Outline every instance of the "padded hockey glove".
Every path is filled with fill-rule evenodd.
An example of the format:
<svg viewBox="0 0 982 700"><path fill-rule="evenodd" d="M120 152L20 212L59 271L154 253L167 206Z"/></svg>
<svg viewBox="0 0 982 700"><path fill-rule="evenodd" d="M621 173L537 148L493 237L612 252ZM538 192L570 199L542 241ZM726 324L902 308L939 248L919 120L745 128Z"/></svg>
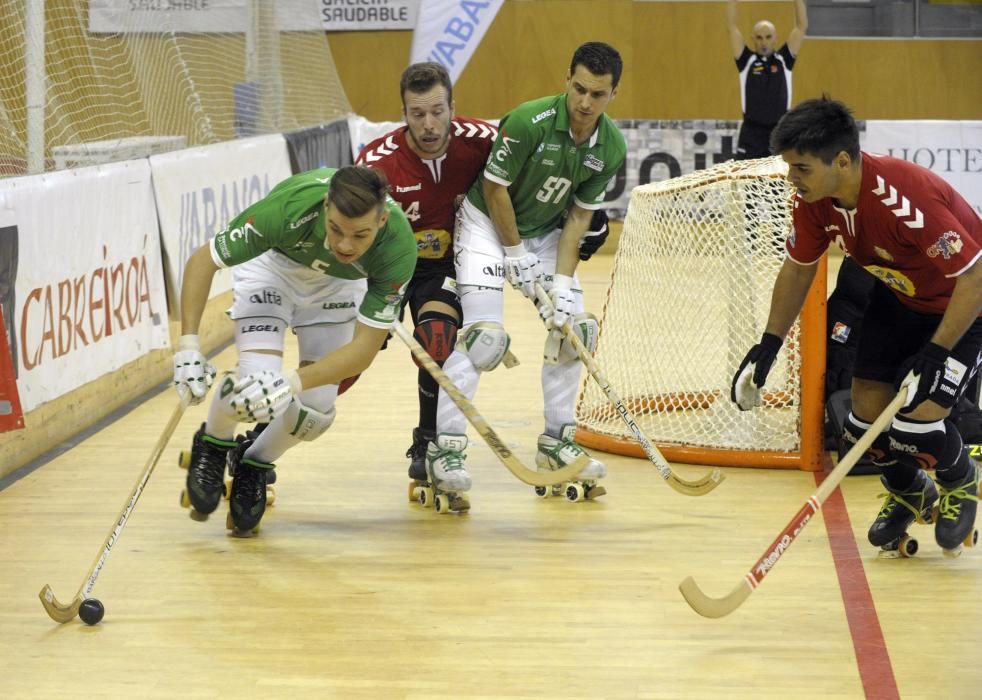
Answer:
<svg viewBox="0 0 982 700"><path fill-rule="evenodd" d="M184 335L179 338L178 349L174 356L174 385L182 399L189 397L189 404L194 405L202 401L215 380L216 370L200 351L198 335Z"/></svg>
<svg viewBox="0 0 982 700"><path fill-rule="evenodd" d="M579 260L584 261L589 260L605 242L609 234L608 219L606 211L602 209L599 209L594 211L588 230L580 242L579 249Z"/></svg>
<svg viewBox="0 0 982 700"><path fill-rule="evenodd" d="M535 282L543 283L543 270L538 257L533 253L528 252L525 248L524 244L520 242L517 246L505 246L505 270L507 281L529 299L535 300Z"/></svg>
<svg viewBox="0 0 982 700"><path fill-rule="evenodd" d="M590 227L580 240L580 260L589 260L600 248L607 240L610 230L607 225L607 212L602 209L597 209L590 220Z"/></svg>
<svg viewBox="0 0 982 700"><path fill-rule="evenodd" d="M266 370L251 374L239 380L233 388L235 395L231 403L240 419L246 422L268 422L283 415L294 398L302 389L301 381L295 370L286 376L274 371Z"/></svg>
<svg viewBox="0 0 982 700"><path fill-rule="evenodd" d="M566 275L557 274L553 276L553 281L549 291L549 295L554 311L550 318L546 320L546 325L551 329L558 329L565 325L575 313L575 299L572 289L573 278Z"/></svg>
<svg viewBox="0 0 982 700"><path fill-rule="evenodd" d="M912 376L913 380L907 389L907 398L902 409L905 413L911 411L934 394L941 385L945 375L946 364L949 354L949 350L932 342L928 342L918 353L908 358L901 367L895 380L895 387L899 390L908 376ZM951 396L952 403L955 396Z"/></svg>
<svg viewBox="0 0 982 700"><path fill-rule="evenodd" d="M761 405L760 388L763 386L784 340L776 335L764 332L759 343L752 347L740 365L734 377L731 388L731 400L736 403L739 409L745 411Z"/></svg>

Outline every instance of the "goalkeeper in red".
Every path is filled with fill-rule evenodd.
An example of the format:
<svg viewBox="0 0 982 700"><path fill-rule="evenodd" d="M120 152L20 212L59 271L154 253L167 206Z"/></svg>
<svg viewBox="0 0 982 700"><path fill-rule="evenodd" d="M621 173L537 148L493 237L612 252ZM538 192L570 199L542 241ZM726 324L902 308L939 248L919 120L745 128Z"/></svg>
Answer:
<svg viewBox="0 0 982 700"><path fill-rule="evenodd" d="M522 104L504 117L484 170L470 189L458 215L454 247L457 279L464 321L456 349L445 362L445 372L469 399L475 395L481 372L491 371L507 358L510 340L503 324L503 286L506 281L534 301L536 282L548 288L555 309L542 372L545 428L538 441L537 465L540 470L559 469L585 452L574 441L574 403L582 366L572 348L566 346L558 327L568 322L589 342L596 342L596 319L584 313L582 292L574 273L584 243L594 212L601 208L608 183L622 165L626 151L625 140L605 111L616 93L622 70L621 57L613 47L602 43L587 43L576 49L567 73L567 92ZM471 486L465 465L466 418L443 390L438 399L437 434L426 455L427 472L457 474L452 487L463 491ZM606 474L604 464L594 459L579 476L589 487Z"/></svg>
<svg viewBox="0 0 982 700"><path fill-rule="evenodd" d="M744 411L760 403L760 392L785 336L801 308L821 256L832 241L883 283L875 285L862 327L851 389L852 409L843 428L843 439L854 444L880 415L908 377L907 400L887 431L877 436L867 455L880 469L887 496L867 535L873 545L893 550L915 518L927 518L936 503L935 539L947 553L959 552L961 544L973 535L980 475L948 413L979 370L982 353L982 222L968 203L941 178L922 167L899 159L860 152L857 125L844 104L824 98L803 102L781 118L771 137L771 150L788 162L790 182L798 189L793 212L793 230L786 243L788 256L776 280L766 331L742 363L733 381L732 398ZM934 468L936 482L925 472Z"/></svg>
<svg viewBox="0 0 982 700"><path fill-rule="evenodd" d="M320 436L333 424L339 383L368 369L397 318L405 289L416 266L416 245L411 228L399 205L387 198L388 187L382 171L362 166L349 166L337 170L324 168L292 176L275 186L265 198L249 207L189 258L184 272L181 294L182 336L174 358L176 390L194 403L202 401L216 373L200 352L197 333L213 276L219 269L232 268L234 302L229 314L235 322L239 377L225 377L210 405L207 420L193 438L186 496L198 520L214 511L221 497L226 459L233 479L229 510L236 532L249 533L257 528L265 510L266 489L277 459L291 447ZM301 369L284 374L281 363L287 327L297 335ZM243 441L234 439L238 421L269 422L269 427Z"/></svg>

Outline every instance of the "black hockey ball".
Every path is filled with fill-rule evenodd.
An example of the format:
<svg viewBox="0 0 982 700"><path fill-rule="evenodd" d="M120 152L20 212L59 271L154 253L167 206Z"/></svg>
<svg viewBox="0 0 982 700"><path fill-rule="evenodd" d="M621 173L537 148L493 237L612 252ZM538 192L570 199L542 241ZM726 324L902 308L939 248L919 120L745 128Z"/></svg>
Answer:
<svg viewBox="0 0 982 700"><path fill-rule="evenodd" d="M97 625L103 618L105 610L103 604L98 599L90 598L84 600L80 605L78 613L82 621L88 625Z"/></svg>

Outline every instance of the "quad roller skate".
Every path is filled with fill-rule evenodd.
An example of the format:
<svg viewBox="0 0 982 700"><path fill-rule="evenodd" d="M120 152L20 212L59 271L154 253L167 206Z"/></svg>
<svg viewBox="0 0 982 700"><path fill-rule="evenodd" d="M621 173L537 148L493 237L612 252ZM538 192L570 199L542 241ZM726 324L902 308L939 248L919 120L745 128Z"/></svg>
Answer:
<svg viewBox="0 0 982 700"><path fill-rule="evenodd" d="M274 485L276 482L276 473L274 469L267 473L266 507L270 507L274 505L276 498L276 491ZM257 423L253 429L247 430L245 435L236 436L236 446L247 440L251 443L261 434L269 424L267 423ZM233 466L230 461L228 476L225 481L223 495L226 500L230 497L233 478Z"/></svg>
<svg viewBox="0 0 982 700"><path fill-rule="evenodd" d="M587 454L574 440L576 426L572 424L567 424L562 427L559 439L542 433L539 437L536 464L539 472L555 471L568 465L581 455ZM535 491L540 498L546 498L563 495L571 502L595 499L605 494L607 490L596 482L607 474L604 464L591 458L587 467L578 475L576 480L551 486L536 486Z"/></svg>
<svg viewBox="0 0 982 700"><path fill-rule="evenodd" d="M453 434L439 434L426 448L423 480L413 480L410 485L410 500L418 501L424 507L433 506L437 513L466 512L471 508L466 493L471 488L471 480L465 465L467 439L465 435Z"/></svg>
<svg viewBox="0 0 982 700"><path fill-rule="evenodd" d="M964 478L953 483L947 483L939 478L938 483L940 499L934 511L935 531L935 539L946 557L956 557L961 554L962 546L973 547L978 543L979 533L975 523L978 503L979 481L980 477L979 468L975 462L969 459L970 465L968 473Z"/></svg>
<svg viewBox="0 0 982 700"><path fill-rule="evenodd" d="M248 537L259 532L261 520L267 505L268 480L276 465L248 458L243 455L252 443L250 439L244 439L229 455L229 469L233 476L226 527L236 536Z"/></svg>
<svg viewBox="0 0 982 700"><path fill-rule="evenodd" d="M178 463L181 468L187 470L186 486L181 493L180 502L182 507L188 508L190 517L198 521L205 521L217 507L225 491L223 479L225 472L228 452L236 446L236 442L214 438L205 432L205 422L194 435L191 451L182 450L179 456Z"/></svg>
<svg viewBox="0 0 982 700"><path fill-rule="evenodd" d="M429 479L426 475L426 447L437 438L434 431L421 428L413 428L413 443L406 452L406 456L409 457L409 501L419 501L416 489L429 483Z"/></svg>

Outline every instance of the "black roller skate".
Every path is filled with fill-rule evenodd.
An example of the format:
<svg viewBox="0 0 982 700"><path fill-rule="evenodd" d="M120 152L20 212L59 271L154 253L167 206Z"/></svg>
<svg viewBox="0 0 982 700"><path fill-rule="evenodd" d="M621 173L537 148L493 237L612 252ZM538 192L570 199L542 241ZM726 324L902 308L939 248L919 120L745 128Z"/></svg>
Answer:
<svg viewBox="0 0 982 700"><path fill-rule="evenodd" d="M979 469L974 461L965 456L970 464L967 476L953 483L948 483L938 478L938 489L940 493L940 499L936 513L935 526L935 539L945 555L951 557L960 555L963 544L971 547L978 543L978 531L975 527L975 522L978 503L979 479Z"/></svg>
<svg viewBox="0 0 982 700"><path fill-rule="evenodd" d="M181 495L181 506L190 509L189 514L192 519L203 521L216 509L222 497L224 485L223 479L226 467L227 453L238 444L234 441L216 439L205 432L205 423L202 423L200 429L194 434L191 451L182 451L179 457L179 466L187 470L186 486Z"/></svg>
<svg viewBox="0 0 982 700"><path fill-rule="evenodd" d="M409 500L414 501L418 499L414 497L414 489L428 481L425 464L427 445L435 439L435 431L413 428L413 443L406 453L406 457L411 458L408 473L410 479L409 492Z"/></svg>
<svg viewBox="0 0 982 700"><path fill-rule="evenodd" d="M230 499L230 508L226 523L227 529L232 530L234 535L247 537L258 532L267 503L267 485L269 475L273 472L275 465L248 458L243 455L252 443L249 439L241 442L229 455L229 468L233 475Z"/></svg>
<svg viewBox="0 0 982 700"><path fill-rule="evenodd" d="M938 497L938 492L932 479L922 470L918 470L916 478L910 486L902 490L894 490L881 475L881 480L888 492L879 495L885 498L878 515L868 532L869 543L882 548L878 556L891 558L913 556L918 551L918 541L908 534L907 530L915 520L920 523L931 523L933 518L932 512L933 506Z"/></svg>
<svg viewBox="0 0 982 700"><path fill-rule="evenodd" d="M269 423L262 423L256 423L253 428L247 430L245 434L236 436L236 444L248 441L253 444L260 434L268 427ZM266 506L270 507L274 505L276 498L276 491L274 485L277 479L275 470L270 470L267 475L267 501ZM229 462L229 477L226 482L224 492L225 498L230 498L233 473L233 465Z"/></svg>

